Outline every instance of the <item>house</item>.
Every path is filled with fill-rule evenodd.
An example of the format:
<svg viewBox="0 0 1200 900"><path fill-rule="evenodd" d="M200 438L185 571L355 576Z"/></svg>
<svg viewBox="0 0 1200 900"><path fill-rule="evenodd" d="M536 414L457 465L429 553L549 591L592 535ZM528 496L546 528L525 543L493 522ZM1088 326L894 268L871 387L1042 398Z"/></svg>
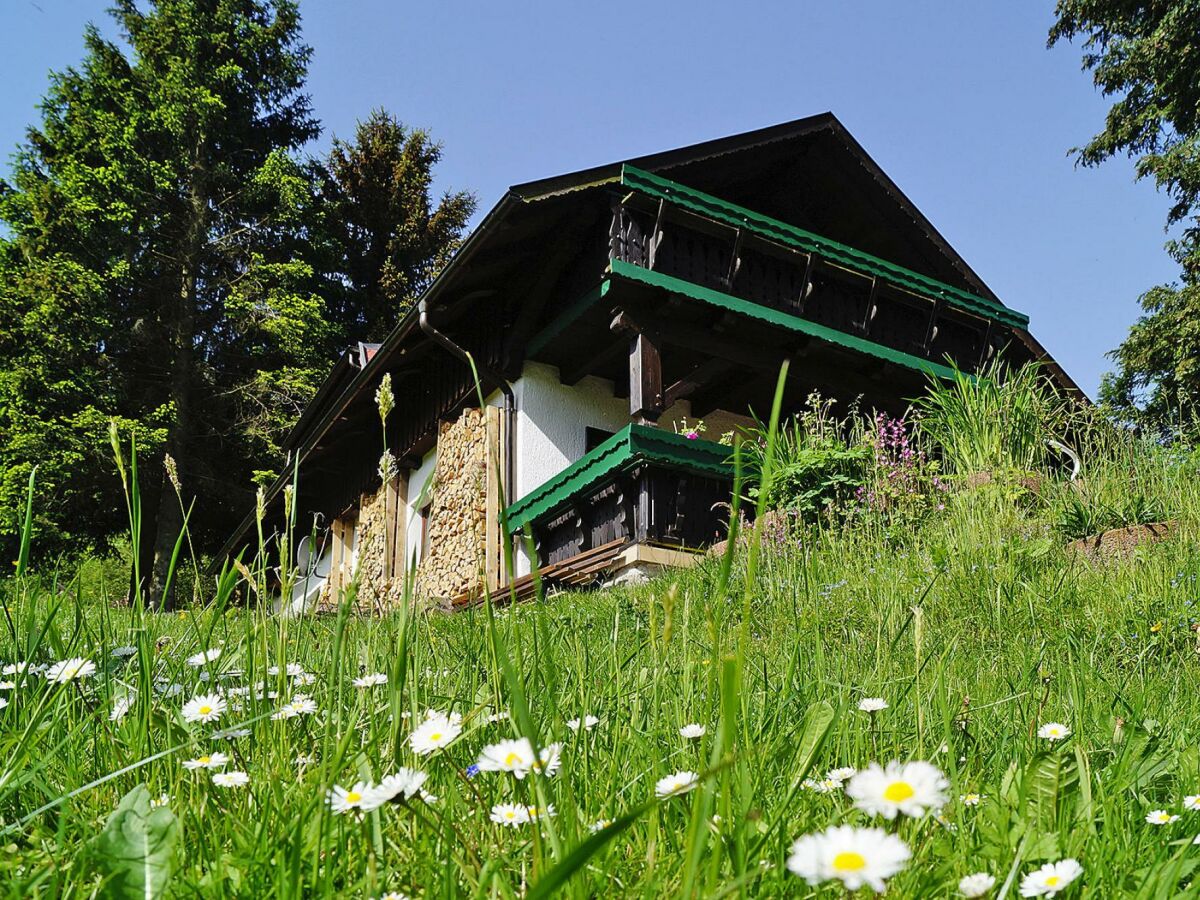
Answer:
<svg viewBox="0 0 1200 900"><path fill-rule="evenodd" d="M298 610L333 596L354 575L360 604L374 609L395 603L407 576L416 595L462 603L489 591L528 591L534 568L550 583L581 584L630 566L680 564L723 534L731 485L727 447L675 433L674 422L703 419L709 436L746 424L751 410L768 411L782 361L790 360L784 407L797 407L811 391L898 415L933 375L948 375L948 362L970 372L1000 353L1014 364L1040 359L1062 391L1080 393L1029 332L1027 316L1003 304L831 114L826 113L777 126L511 187L386 341L346 352L287 440L290 469L266 495L264 529L276 538L291 526L302 578L287 603ZM385 442L375 395L387 374L397 401L385 430L399 472L379 471ZM258 537L253 513L233 533L223 553L236 554ZM506 569L502 520L516 533L513 571ZM292 523L285 523L283 495L295 479Z"/></svg>

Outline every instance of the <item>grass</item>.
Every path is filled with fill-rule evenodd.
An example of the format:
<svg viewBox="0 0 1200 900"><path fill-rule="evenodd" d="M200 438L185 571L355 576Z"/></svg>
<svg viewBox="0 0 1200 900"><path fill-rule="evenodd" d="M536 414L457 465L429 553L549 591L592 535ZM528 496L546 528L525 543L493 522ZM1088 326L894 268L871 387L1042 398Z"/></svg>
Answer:
<svg viewBox="0 0 1200 900"><path fill-rule="evenodd" d="M98 663L95 676L59 686L36 676L6 692L0 726L0 895L18 897L145 896L146 883L172 897L378 897L391 890L415 897L838 896L841 886L810 887L784 865L795 839L833 824L882 825L909 844L913 859L888 884L893 897L952 897L962 875L983 870L997 877L991 896L1016 896L1022 876L1044 862L1077 857L1085 873L1062 897L1172 897L1192 894L1200 814L1182 808L1182 797L1200 793L1200 659L1194 625L1200 600L1200 457L1141 445L1147 472L1137 488L1181 522L1176 535L1129 560L1096 567L1067 555L1057 521L1067 482L1053 482L1041 501L991 486L947 493L945 507L905 535L872 520L765 542L641 586L448 615L407 608L376 620L340 615L287 620L267 615L265 599L234 603L247 582L234 571L204 590L211 602L172 615L116 606L100 586L31 570L0 584L10 624L0 624L0 660L46 662L82 655ZM856 811L843 792L818 793L803 784L832 768L894 760L932 760L951 781L943 813L887 822ZM329 787L378 778L400 766L420 768L435 799L387 806L359 819L330 813ZM467 772L484 745L522 734L539 746L561 741L562 769L553 777ZM265 682L277 698L250 696L213 726L185 722L183 701L213 686ZM463 734L432 756L414 756L407 737L428 708L462 714ZM251 779L245 788L220 788L181 761L219 749ZM555 807L555 817L512 829L493 824L488 811L501 801ZM700 789L656 800L655 781L682 769L702 774ZM272 720L280 702L302 691L315 697L317 714ZM1085 478L1125 479L1126 466L1085 457ZM1064 722L1073 735L1054 744L1036 736L1045 721ZM360 690L350 680L373 671L388 673L388 684ZM110 722L114 701L136 691L129 715ZM873 715L857 711L863 697L883 697L889 708ZM131 843L105 827L127 794L121 821ZM1182 816L1164 827L1144 821L1156 808ZM187 657L220 646L220 657L196 668ZM283 669L292 662L315 678L297 686ZM570 730L568 719L598 716L595 728ZM214 731L244 725L250 735L215 739ZM688 722L706 726L698 741L678 734ZM177 697L155 690L155 682L182 685ZM972 791L986 797L977 807L958 801ZM148 799L170 798L152 814Z"/></svg>

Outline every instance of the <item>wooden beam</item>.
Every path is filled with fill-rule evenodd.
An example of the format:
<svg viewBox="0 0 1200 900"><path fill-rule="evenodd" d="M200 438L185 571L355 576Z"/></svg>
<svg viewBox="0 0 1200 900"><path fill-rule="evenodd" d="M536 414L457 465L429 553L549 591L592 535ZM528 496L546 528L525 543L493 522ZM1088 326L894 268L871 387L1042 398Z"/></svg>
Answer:
<svg viewBox="0 0 1200 900"><path fill-rule="evenodd" d="M563 234L559 246L539 263L538 273L526 290L520 291L520 310L509 332L504 351L504 370L513 375L513 369L523 358L527 344L537 327L557 281L561 277L563 268L580 249L581 231L571 230Z"/></svg>
<svg viewBox="0 0 1200 900"><path fill-rule="evenodd" d="M618 340L603 346L600 350L568 369L560 370L560 381L565 385L574 386L598 366L610 362L615 359L623 352L627 345L627 340Z"/></svg>
<svg viewBox="0 0 1200 900"><path fill-rule="evenodd" d="M717 357L753 369L777 370L785 357L807 345L811 339L800 335L790 343L787 350L752 345L735 337L726 338L714 333L710 327L700 327L679 322L667 322L645 312L622 307L610 326L613 331L628 331L651 334L661 344L668 344L685 348L709 357Z"/></svg>
<svg viewBox="0 0 1200 900"><path fill-rule="evenodd" d="M656 422L665 408L664 404L660 350L652 337L644 332L639 332L630 341L630 414L640 424L650 424Z"/></svg>
<svg viewBox="0 0 1200 900"><path fill-rule="evenodd" d="M664 407L669 408L677 402L690 396L698 390L714 381L719 379L734 369L735 365L727 360L716 358L712 358L697 366L687 375L667 388L664 395Z"/></svg>

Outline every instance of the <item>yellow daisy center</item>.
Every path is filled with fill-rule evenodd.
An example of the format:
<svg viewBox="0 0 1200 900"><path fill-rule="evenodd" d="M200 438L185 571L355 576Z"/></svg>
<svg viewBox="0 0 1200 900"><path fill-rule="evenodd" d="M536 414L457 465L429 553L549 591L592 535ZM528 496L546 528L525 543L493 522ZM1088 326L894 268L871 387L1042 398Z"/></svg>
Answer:
<svg viewBox="0 0 1200 900"><path fill-rule="evenodd" d="M850 851L838 853L833 860L832 864L835 869L841 871L856 871L860 870L866 866L866 860L861 854Z"/></svg>
<svg viewBox="0 0 1200 900"><path fill-rule="evenodd" d="M210 756L205 755L198 758L198 762L202 764L208 764L211 760Z"/></svg>
<svg viewBox="0 0 1200 900"><path fill-rule="evenodd" d="M895 803L900 803L913 797L915 792L909 783L902 781L897 781L888 785L883 794L884 798L890 802Z"/></svg>
<svg viewBox="0 0 1200 900"><path fill-rule="evenodd" d="M504 814L505 818L512 819L516 816L514 811L506 811Z"/></svg>
<svg viewBox="0 0 1200 900"><path fill-rule="evenodd" d="M203 705L198 708L198 712L202 715L209 715L212 711L212 707L209 705Z"/></svg>
<svg viewBox="0 0 1200 900"><path fill-rule="evenodd" d="M511 767L521 762L521 756L515 752L510 752L505 758L505 765Z"/></svg>
<svg viewBox="0 0 1200 900"><path fill-rule="evenodd" d="M362 800L362 796L359 792L353 791L348 791L345 796L345 801L352 804L360 802Z"/></svg>
<svg viewBox="0 0 1200 900"><path fill-rule="evenodd" d="M431 741L438 741L442 739L442 732L434 732L429 735Z"/></svg>
<svg viewBox="0 0 1200 900"><path fill-rule="evenodd" d="M1055 886L1059 884L1060 880L1059 876L1055 875L1051 875L1044 880L1046 885L1051 887Z"/></svg>

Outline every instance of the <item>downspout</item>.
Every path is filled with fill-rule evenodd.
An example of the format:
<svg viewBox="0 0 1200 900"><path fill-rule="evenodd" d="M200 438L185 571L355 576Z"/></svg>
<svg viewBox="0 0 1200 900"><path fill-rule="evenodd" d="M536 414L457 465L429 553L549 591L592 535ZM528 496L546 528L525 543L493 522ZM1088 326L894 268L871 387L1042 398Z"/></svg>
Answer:
<svg viewBox="0 0 1200 900"><path fill-rule="evenodd" d="M510 505L513 501L513 489L515 480L514 463L514 450L516 408L514 391L505 377L477 361L463 348L437 329L429 320L427 302L423 300L418 302L419 326L422 331L451 354L476 370L481 375L495 381L503 395L504 436L504 470L501 476L503 502ZM507 579L508 571L502 573Z"/></svg>

